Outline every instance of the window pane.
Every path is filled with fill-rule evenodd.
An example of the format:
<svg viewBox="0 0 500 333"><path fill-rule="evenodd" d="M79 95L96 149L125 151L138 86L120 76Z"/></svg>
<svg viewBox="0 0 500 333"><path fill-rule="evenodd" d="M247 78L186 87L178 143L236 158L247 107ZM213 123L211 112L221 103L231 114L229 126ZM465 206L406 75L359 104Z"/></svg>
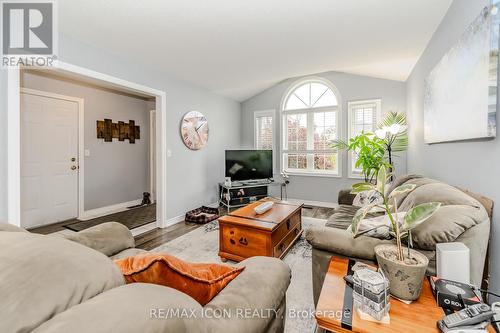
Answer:
<svg viewBox="0 0 500 333"><path fill-rule="evenodd" d="M308 83L297 88L294 92L295 95L308 107L312 106L311 105L310 98L310 86L312 86Z"/></svg>
<svg viewBox="0 0 500 333"><path fill-rule="evenodd" d="M306 154L299 154L298 156L297 169L307 169L307 158Z"/></svg>
<svg viewBox="0 0 500 333"><path fill-rule="evenodd" d="M334 106L338 105L337 99L332 90L330 89L328 89L323 95L314 105L314 107Z"/></svg>
<svg viewBox="0 0 500 333"><path fill-rule="evenodd" d="M285 154L285 161L287 164L287 169L296 169L303 170L307 169L307 159L306 154Z"/></svg>
<svg viewBox="0 0 500 333"><path fill-rule="evenodd" d="M336 139L336 131L335 122L336 124L335 116L336 112L316 112L313 117L314 121L314 150L323 150L330 149L333 142L332 141Z"/></svg>
<svg viewBox="0 0 500 333"><path fill-rule="evenodd" d="M256 148L259 149L272 150L273 146L273 125L272 120L273 120L272 116L263 116L256 119Z"/></svg>
<svg viewBox="0 0 500 333"><path fill-rule="evenodd" d="M334 106L338 105L338 102L336 96L330 88L324 84L317 82L313 82L311 83L306 83L300 86L290 93L288 98L285 104L285 110L291 110L307 108L330 106Z"/></svg>
<svg viewBox="0 0 500 333"><path fill-rule="evenodd" d="M287 141L285 144L285 149L292 150L303 150L307 149L307 115L304 113L300 114L286 115L287 137Z"/></svg>
<svg viewBox="0 0 500 333"><path fill-rule="evenodd" d="M314 106L317 102L329 88L326 86L322 84L318 83L312 83L311 86L311 105L313 105Z"/></svg>
<svg viewBox="0 0 500 333"><path fill-rule="evenodd" d="M337 154L314 154L314 169L316 170L333 171L337 170Z"/></svg>
<svg viewBox="0 0 500 333"><path fill-rule="evenodd" d="M295 154L288 154L287 158L288 160L288 168L296 169L297 167L297 155Z"/></svg>
<svg viewBox="0 0 500 333"><path fill-rule="evenodd" d="M288 99L285 108L285 110L288 110L303 109L308 107L294 94L292 94Z"/></svg>

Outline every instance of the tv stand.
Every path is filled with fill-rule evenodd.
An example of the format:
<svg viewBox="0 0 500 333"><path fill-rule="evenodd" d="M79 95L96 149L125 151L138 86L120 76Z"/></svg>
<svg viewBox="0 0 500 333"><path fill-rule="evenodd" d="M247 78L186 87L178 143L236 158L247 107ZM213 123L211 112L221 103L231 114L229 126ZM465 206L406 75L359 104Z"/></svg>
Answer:
<svg viewBox="0 0 500 333"><path fill-rule="evenodd" d="M260 181L249 183L247 181L233 182L230 187L223 184L225 183L219 183L219 201L220 205L225 206L229 211L233 208L241 207L269 196L269 186L281 186L281 190L285 183L273 182L269 180L264 180L265 182ZM283 191L281 191L281 200L284 200L282 195Z"/></svg>

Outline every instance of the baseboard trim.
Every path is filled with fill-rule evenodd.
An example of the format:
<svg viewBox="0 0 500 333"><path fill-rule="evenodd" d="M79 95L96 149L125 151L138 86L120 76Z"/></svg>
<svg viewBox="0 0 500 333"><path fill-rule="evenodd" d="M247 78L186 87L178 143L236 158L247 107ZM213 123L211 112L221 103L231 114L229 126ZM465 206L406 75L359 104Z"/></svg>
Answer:
<svg viewBox="0 0 500 333"><path fill-rule="evenodd" d="M129 207L140 204L142 201L142 199L138 199L132 201L121 203L95 209L84 211L82 216L79 216L78 219L83 221L103 216L123 211L127 210L127 207Z"/></svg>
<svg viewBox="0 0 500 333"><path fill-rule="evenodd" d="M297 199L290 198L285 200L290 202L297 203L302 203L306 205L321 207L331 208L335 208L338 207L338 204L331 202L327 202L313 201L309 200Z"/></svg>

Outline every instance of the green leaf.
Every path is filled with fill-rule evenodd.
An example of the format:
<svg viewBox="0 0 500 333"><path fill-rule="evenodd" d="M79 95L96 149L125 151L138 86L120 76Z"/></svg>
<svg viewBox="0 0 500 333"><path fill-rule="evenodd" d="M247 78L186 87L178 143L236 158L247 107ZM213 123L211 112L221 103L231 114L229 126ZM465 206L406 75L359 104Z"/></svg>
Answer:
<svg viewBox="0 0 500 333"><path fill-rule="evenodd" d="M387 171L385 165L382 165L379 169L377 175L377 189L383 196L387 177Z"/></svg>
<svg viewBox="0 0 500 333"><path fill-rule="evenodd" d="M403 230L410 230L414 228L425 221L433 215L440 207L442 203L434 202L425 203L418 205L410 210L406 214L403 221Z"/></svg>
<svg viewBox="0 0 500 333"><path fill-rule="evenodd" d="M379 125L379 129L385 126L389 127L394 124L398 124L403 126L403 130L396 135L393 142L391 146L392 152L399 152L406 151L408 147L407 119L405 114L392 111L388 113L381 123Z"/></svg>
<svg viewBox="0 0 500 333"><path fill-rule="evenodd" d="M353 184L352 187L351 194L356 194L367 191L374 190L375 188L373 184L369 183L355 183L357 184Z"/></svg>
<svg viewBox="0 0 500 333"><path fill-rule="evenodd" d="M366 206L359 209L358 210L355 214L352 221L351 228L354 237L358 236L357 235L362 221L365 218L368 213L376 204L373 204Z"/></svg>
<svg viewBox="0 0 500 333"><path fill-rule="evenodd" d="M404 193L407 193L413 191L416 187L416 185L414 184L404 184L402 185L401 185L396 188L390 193L389 198L391 198L395 197Z"/></svg>

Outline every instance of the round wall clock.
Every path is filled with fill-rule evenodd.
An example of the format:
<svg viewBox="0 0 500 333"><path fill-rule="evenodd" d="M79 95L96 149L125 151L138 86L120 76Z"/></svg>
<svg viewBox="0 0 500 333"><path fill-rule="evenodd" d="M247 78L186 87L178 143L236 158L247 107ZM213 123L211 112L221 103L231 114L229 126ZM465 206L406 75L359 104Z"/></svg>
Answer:
<svg viewBox="0 0 500 333"><path fill-rule="evenodd" d="M202 148L208 140L209 132L208 122L205 116L201 113L197 111L190 111L184 115L182 120L181 127L181 133L182 139L184 143L189 149L194 150L198 150Z"/></svg>

